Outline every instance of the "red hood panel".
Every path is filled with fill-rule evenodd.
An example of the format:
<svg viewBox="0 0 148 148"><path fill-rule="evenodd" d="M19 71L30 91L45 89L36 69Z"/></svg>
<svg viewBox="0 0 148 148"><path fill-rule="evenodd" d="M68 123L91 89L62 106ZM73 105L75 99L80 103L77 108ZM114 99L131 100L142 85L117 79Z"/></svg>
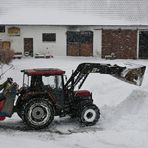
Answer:
<svg viewBox="0 0 148 148"><path fill-rule="evenodd" d="M87 90L77 90L79 91L75 91L75 96L83 97L84 96L91 96L91 92L90 92Z"/></svg>

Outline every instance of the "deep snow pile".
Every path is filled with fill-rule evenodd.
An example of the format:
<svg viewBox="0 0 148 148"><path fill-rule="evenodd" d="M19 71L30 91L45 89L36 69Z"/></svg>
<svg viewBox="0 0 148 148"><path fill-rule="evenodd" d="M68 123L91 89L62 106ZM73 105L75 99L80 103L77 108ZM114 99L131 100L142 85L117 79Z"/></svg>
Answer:
<svg viewBox="0 0 148 148"><path fill-rule="evenodd" d="M115 106L110 106L104 105L106 106L101 107L102 118L101 120L102 128L107 129L126 130L139 130L148 131L148 92L143 91L139 90L133 90L129 96L124 100L122 102Z"/></svg>
<svg viewBox="0 0 148 148"><path fill-rule="evenodd" d="M77 147L82 148L91 148L89 147L98 148L98 147L105 148L140 148L138 147L147 148L148 146L148 98L148 72L146 71L142 87L139 87L126 83L108 75L97 74L93 74L89 76L84 85L82 89L87 89L93 92L93 96L94 102L101 110L101 117L99 121L95 126L89 127L81 127L78 122L68 117L60 118L56 117L53 123L46 129L39 131L30 131L19 118L15 113L11 119L7 118L4 122L0 122L0 147L9 148L11 144L11 148L24 148L28 147L33 148L47 147L62 148L73 148ZM113 64L122 64L126 62L131 62L137 64L142 64L148 66L148 60L103 60L96 58L92 58L56 57L52 59L29 59L15 60L11 63L14 65L14 68L10 70L5 74L0 81L1 84L7 77L12 77L21 87L22 83L22 75L20 70L27 68L42 68L53 67L60 68L66 71L66 75L69 77L71 75L72 69L75 69L79 63L88 62L97 62ZM9 67L5 66L4 70Z"/></svg>

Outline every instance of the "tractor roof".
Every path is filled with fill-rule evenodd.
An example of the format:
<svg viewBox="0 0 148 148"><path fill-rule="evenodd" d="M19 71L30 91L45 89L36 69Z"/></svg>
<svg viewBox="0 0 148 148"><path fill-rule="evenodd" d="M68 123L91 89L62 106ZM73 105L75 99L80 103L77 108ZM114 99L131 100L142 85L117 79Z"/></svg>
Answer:
<svg viewBox="0 0 148 148"><path fill-rule="evenodd" d="M65 73L66 72L60 69L54 68L39 68L35 69L25 69L20 71L23 72L28 75L30 76L35 75L61 75Z"/></svg>

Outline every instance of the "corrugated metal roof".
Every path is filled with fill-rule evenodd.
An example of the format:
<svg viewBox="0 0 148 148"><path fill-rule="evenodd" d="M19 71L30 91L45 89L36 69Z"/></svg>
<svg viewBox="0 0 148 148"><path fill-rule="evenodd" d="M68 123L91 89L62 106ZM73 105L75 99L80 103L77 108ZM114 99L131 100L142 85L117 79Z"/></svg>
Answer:
<svg viewBox="0 0 148 148"><path fill-rule="evenodd" d="M148 0L0 0L0 24L30 24L51 25L148 25Z"/></svg>

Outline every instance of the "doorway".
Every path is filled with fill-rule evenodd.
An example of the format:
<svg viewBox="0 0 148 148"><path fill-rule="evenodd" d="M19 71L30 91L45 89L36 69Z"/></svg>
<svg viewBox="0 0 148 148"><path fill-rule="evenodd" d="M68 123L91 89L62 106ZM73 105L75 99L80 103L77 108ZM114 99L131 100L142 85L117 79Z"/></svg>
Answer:
<svg viewBox="0 0 148 148"><path fill-rule="evenodd" d="M24 38L24 54L29 56L33 56L33 38Z"/></svg>
<svg viewBox="0 0 148 148"><path fill-rule="evenodd" d="M81 32L75 31L68 31L67 34L67 55L70 56L93 56L93 32L91 31L79 31Z"/></svg>
<svg viewBox="0 0 148 148"><path fill-rule="evenodd" d="M139 36L139 58L144 59L148 59L148 31L140 31Z"/></svg>

